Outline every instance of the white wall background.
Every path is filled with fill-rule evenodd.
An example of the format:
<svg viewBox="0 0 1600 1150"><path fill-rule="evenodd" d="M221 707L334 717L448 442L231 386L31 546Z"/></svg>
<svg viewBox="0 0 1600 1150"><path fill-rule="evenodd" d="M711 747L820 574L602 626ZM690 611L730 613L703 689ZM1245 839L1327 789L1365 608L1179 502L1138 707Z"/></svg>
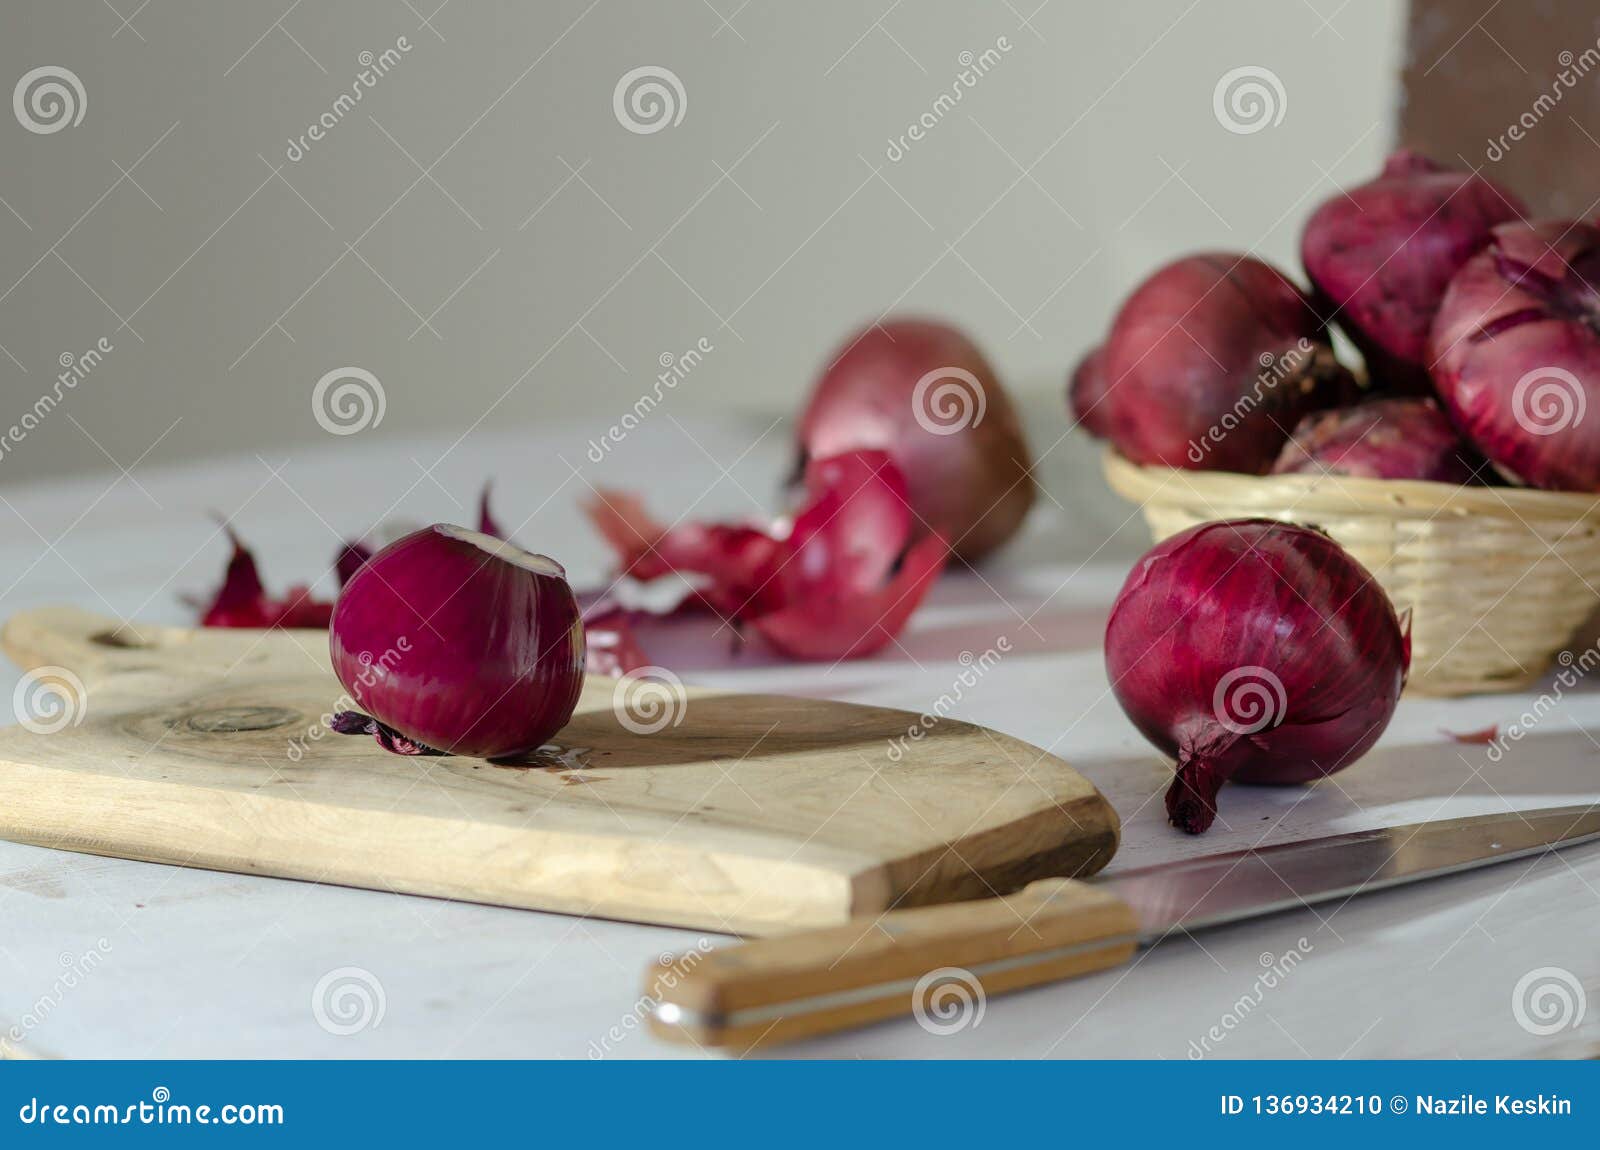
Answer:
<svg viewBox="0 0 1600 1150"><path fill-rule="evenodd" d="M0 456L0 488L42 475L330 442L312 415L312 385L332 368L361 366L383 383L385 419L363 435L394 442L571 417L604 424L650 386L659 358L707 338L716 349L671 399L674 408L792 412L831 348L852 328L889 310L945 315L972 331L1026 402L1037 451L1061 437L1060 379L1138 277L1184 249L1252 249L1295 270L1298 227L1320 198L1374 170L1391 139L1404 5L1398 2L1164 0L1137 4L737 0L345 3L34 0L6 5L0 36L0 75L8 86L43 64L71 69L86 93L82 122L42 135L0 115L0 426L11 422L51 388L61 358L108 339L114 350L38 427ZM648 135L626 131L612 110L616 81L641 64L670 68L686 91L681 122ZM1212 111L1218 79L1240 65L1268 68L1283 82L1282 122L1245 135L1226 131ZM357 78L360 52L380 52L404 36L412 50L298 163L285 150ZM1012 49L897 163L885 151L956 80L961 52L979 53L1005 39Z"/></svg>

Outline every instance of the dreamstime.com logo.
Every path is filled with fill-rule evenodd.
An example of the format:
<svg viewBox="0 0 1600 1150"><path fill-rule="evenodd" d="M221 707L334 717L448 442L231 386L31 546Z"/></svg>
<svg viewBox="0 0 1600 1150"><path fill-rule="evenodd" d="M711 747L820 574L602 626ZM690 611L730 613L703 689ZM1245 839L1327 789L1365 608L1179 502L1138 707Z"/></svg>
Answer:
<svg viewBox="0 0 1600 1150"><path fill-rule="evenodd" d="M17 1116L22 1125L47 1127L110 1126L247 1126L264 1125L281 1126L286 1123L282 1104L230 1103L220 1105L174 1102L171 1089L156 1085L148 1099L121 1106L101 1101L74 1103L43 1101L34 1095L18 1109Z"/></svg>
<svg viewBox="0 0 1600 1150"><path fill-rule="evenodd" d="M980 424L986 412L987 400L985 387L973 373L960 367L946 366L929 371L915 383L911 400L914 417L923 429L935 435L947 436Z"/></svg>
<svg viewBox="0 0 1600 1150"><path fill-rule="evenodd" d="M1219 78L1213 90L1213 111L1218 123L1233 134L1248 135L1282 123L1287 111L1287 92L1279 76L1270 69L1254 64L1232 69Z"/></svg>
<svg viewBox="0 0 1600 1150"><path fill-rule="evenodd" d="M930 1034L945 1036L980 1025L986 1011L986 996L980 980L968 969L957 967L942 967L926 972L916 983L912 992L912 1012L919 1026Z"/></svg>
<svg viewBox="0 0 1600 1150"><path fill-rule="evenodd" d="M324 1031L334 1036L347 1036L380 1026L386 1011L386 995L380 980L371 972L361 967L340 967L326 973L318 981L312 991L310 1001L313 1017Z"/></svg>
<svg viewBox="0 0 1600 1150"><path fill-rule="evenodd" d="M687 703L685 688L676 674L663 667L651 665L635 669L620 677L614 685L612 705L619 722L629 732L642 735L653 734L681 724L686 713Z"/></svg>
<svg viewBox="0 0 1600 1150"><path fill-rule="evenodd" d="M380 425L386 411L386 393L380 381L369 371L356 367L342 367L328 372L315 384L312 393L312 410L317 423L330 434L346 436Z"/></svg>
<svg viewBox="0 0 1600 1150"><path fill-rule="evenodd" d="M1521 1028L1531 1035L1543 1037L1578 1028L1585 1017L1587 1004L1584 988L1573 973L1561 967L1540 967L1526 973L1516 983L1511 996L1512 1014Z"/></svg>
<svg viewBox="0 0 1600 1150"><path fill-rule="evenodd" d="M13 95L13 107L18 123L34 134L52 134L70 126L81 124L86 112L86 93L80 78L69 69L57 66L42 66L27 72L16 84Z"/></svg>
<svg viewBox="0 0 1600 1150"><path fill-rule="evenodd" d="M87 714L87 693L83 682L75 673L64 667L48 665L32 669L24 674L13 693L13 707L16 718L22 727L35 734L46 735L57 733L70 725L75 727L81 725Z"/></svg>
<svg viewBox="0 0 1600 1150"><path fill-rule="evenodd" d="M1254 664L1232 669L1220 678L1214 690L1212 702L1214 714L1220 724L1237 735L1249 735L1278 725L1285 717L1287 701L1284 685L1277 675L1266 668Z"/></svg>
<svg viewBox="0 0 1600 1150"><path fill-rule="evenodd" d="M629 71L618 80L613 93L613 110L619 124L632 133L646 135L679 125L685 116L687 101L685 88L678 76L671 70L661 66L647 65Z"/></svg>
<svg viewBox="0 0 1600 1150"><path fill-rule="evenodd" d="M1549 436L1577 426L1586 414L1587 397L1584 385L1573 373L1558 367L1547 366L1536 368L1522 376L1514 386L1512 394L1513 416L1522 429L1536 436Z"/></svg>

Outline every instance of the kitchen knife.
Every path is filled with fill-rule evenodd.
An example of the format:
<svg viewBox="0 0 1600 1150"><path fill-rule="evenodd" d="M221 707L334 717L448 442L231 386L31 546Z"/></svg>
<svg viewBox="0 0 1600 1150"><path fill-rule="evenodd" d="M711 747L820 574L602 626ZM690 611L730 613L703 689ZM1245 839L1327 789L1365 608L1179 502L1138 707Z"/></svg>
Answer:
<svg viewBox="0 0 1600 1150"><path fill-rule="evenodd" d="M1303 906L1324 903L1600 839L1600 804L1432 821L1188 859L1084 880L1042 879L1007 897L896 910L835 926L686 954L650 972L645 990L652 1030L665 1039L707 1046L750 1048L821 1034L915 1012L937 1029L946 1012L996 994L1113 967L1177 930L1194 931Z"/></svg>

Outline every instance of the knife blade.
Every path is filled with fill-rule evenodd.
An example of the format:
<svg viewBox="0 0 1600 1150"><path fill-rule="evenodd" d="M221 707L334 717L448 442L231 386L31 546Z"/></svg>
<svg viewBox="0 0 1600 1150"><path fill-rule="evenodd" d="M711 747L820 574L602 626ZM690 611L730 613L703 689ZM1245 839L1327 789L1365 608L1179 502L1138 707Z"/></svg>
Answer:
<svg viewBox="0 0 1600 1150"><path fill-rule="evenodd" d="M1204 856L1086 879L1041 879L1005 897L899 910L837 926L687 954L652 971L645 990L651 1029L662 1038L705 1046L749 1047L794 1040L910 1013L936 1031L952 1011L983 1004L990 995L1113 967L1177 930L1193 931L1363 894L1600 840L1600 804L1430 821Z"/></svg>

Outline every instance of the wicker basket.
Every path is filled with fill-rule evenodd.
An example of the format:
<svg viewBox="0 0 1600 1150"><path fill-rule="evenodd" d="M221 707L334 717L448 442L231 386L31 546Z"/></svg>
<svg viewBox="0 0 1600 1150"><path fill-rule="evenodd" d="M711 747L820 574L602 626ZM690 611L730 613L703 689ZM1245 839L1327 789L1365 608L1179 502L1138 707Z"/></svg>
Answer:
<svg viewBox="0 0 1600 1150"><path fill-rule="evenodd" d="M1260 477L1231 473L1137 466L1108 450L1104 469L1112 489L1138 504L1157 541L1202 521L1258 516L1314 526L1326 531L1374 574L1398 609L1411 608L1413 649L1409 687L1422 694L1448 696L1513 689L1536 681L1600 602L1600 496L1424 482L1296 475Z"/></svg>

